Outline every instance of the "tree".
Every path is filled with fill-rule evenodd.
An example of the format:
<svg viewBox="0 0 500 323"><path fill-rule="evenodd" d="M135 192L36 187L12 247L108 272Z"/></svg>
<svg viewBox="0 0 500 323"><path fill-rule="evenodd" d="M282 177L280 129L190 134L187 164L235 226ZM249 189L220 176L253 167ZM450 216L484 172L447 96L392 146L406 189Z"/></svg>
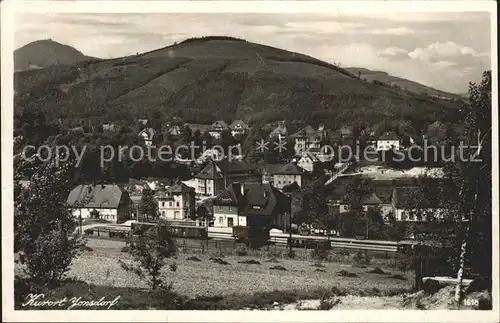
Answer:
<svg viewBox="0 0 500 323"><path fill-rule="evenodd" d="M462 160L453 160L443 165L444 177L442 183L436 188L425 185L421 202L433 197L440 201L440 214L441 222L450 223L450 229L445 232L441 229L437 236L446 235L446 239L453 243L453 252L450 256L450 261L457 273L457 285L455 293L455 299L458 303L463 297L462 288L463 278L465 274L491 278L492 272L492 217L491 208L492 192L491 173L492 169L491 140L491 70L483 73L481 84L470 83L469 92L469 101L459 111L457 120L461 120L464 131L465 145L470 148L464 150ZM418 213L418 217L436 218L437 214L421 208ZM475 155L480 161L470 160Z"/></svg>
<svg viewBox="0 0 500 323"><path fill-rule="evenodd" d="M156 226L149 229L141 235L134 241L128 241L128 252L134 257L134 263L130 264L120 261L122 268L135 274L142 278L146 279L152 292L159 289L170 290L172 285L165 283L161 276L161 270L166 264L165 259L173 257L176 253L176 247L166 223L160 222ZM175 271L176 266L171 266L170 270Z"/></svg>
<svg viewBox="0 0 500 323"><path fill-rule="evenodd" d="M28 168L33 164L29 161L15 160L15 191L14 202L15 206L14 225L14 252L19 254L19 262L25 266L24 271L36 285L51 285L59 283L64 279L74 258L78 255L86 242L75 234L76 224L67 203L67 198L73 182L74 161L68 161L59 166L53 158L44 165L38 166L33 171L30 184L27 188L20 187L18 181L21 169Z"/></svg>
<svg viewBox="0 0 500 323"><path fill-rule="evenodd" d="M146 217L146 220L149 220L151 217L153 220L158 218L158 206L154 198L154 191L150 189L144 189L142 192L142 196L141 200L140 209L141 214Z"/></svg>

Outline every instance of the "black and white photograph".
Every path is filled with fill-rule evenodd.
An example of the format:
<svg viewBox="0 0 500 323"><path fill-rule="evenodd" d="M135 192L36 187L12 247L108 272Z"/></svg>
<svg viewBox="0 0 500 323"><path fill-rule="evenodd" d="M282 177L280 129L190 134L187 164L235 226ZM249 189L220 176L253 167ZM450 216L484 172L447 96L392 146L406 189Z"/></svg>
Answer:
<svg viewBox="0 0 500 323"><path fill-rule="evenodd" d="M3 321L64 321L249 321L322 322L345 321L457 321L498 322L499 313L497 21L495 1L172 1L2 1L2 241Z"/></svg>

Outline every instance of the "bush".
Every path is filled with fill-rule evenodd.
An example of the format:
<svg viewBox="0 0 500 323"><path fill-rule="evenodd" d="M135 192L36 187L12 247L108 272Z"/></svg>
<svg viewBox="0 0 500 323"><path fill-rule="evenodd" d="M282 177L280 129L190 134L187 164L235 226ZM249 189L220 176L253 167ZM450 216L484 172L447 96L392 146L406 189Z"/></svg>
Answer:
<svg viewBox="0 0 500 323"><path fill-rule="evenodd" d="M169 286L165 284L161 275L161 270L166 264L165 259L175 256L176 251L175 242L170 238L170 233L166 225L158 225L149 229L134 242L128 241L129 252L134 258L134 264L130 265L120 261L122 268L133 273L146 280L150 287L151 291L163 290ZM176 270L176 265L169 268Z"/></svg>
<svg viewBox="0 0 500 323"><path fill-rule="evenodd" d="M353 256L352 260L356 266L366 266L370 264L371 260L366 251L359 251Z"/></svg>
<svg viewBox="0 0 500 323"><path fill-rule="evenodd" d="M327 241L323 242L325 243L318 244L318 246L314 249L311 252L311 256L313 259L322 260L326 260L329 258L330 254L330 248L331 250L330 243Z"/></svg>
<svg viewBox="0 0 500 323"><path fill-rule="evenodd" d="M248 255L248 251L244 248L242 248L240 247L236 252L237 256L246 256Z"/></svg>

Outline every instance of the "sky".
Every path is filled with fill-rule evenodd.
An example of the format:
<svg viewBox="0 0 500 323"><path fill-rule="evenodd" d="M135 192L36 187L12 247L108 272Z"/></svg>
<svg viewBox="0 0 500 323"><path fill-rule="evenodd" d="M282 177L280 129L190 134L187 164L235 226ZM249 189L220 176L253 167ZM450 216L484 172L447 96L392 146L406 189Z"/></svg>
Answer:
<svg viewBox="0 0 500 323"><path fill-rule="evenodd" d="M352 14L331 13L283 14L256 13L248 14L198 13L89 14L79 13L16 13L14 45L18 48L34 40L49 39L72 46L87 55L103 58L112 58L160 48L191 37L214 35L233 36L251 41L309 55L328 62L339 63L343 67L360 67L387 72L395 76L402 77L449 92L466 93L469 81L479 81L483 71L491 68L490 13L475 12L435 13L394 13Z"/></svg>

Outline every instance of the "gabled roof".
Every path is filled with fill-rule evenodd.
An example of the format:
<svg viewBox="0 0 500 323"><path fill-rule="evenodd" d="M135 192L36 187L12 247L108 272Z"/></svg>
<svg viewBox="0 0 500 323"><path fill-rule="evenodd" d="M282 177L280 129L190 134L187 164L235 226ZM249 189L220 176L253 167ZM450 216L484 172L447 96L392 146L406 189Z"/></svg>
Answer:
<svg viewBox="0 0 500 323"><path fill-rule="evenodd" d="M247 124L241 120L236 120L234 121L233 121L229 127L231 128L229 129L247 129L249 128Z"/></svg>
<svg viewBox="0 0 500 323"><path fill-rule="evenodd" d="M269 135L269 137L272 137L280 135L287 135L288 132L287 129L286 125L283 123L279 123L277 127L273 129Z"/></svg>
<svg viewBox="0 0 500 323"><path fill-rule="evenodd" d="M217 130L221 129L224 130L228 130L229 128L229 127L226 122L222 120L217 120L219 121L215 121L211 126L212 130Z"/></svg>
<svg viewBox="0 0 500 323"><path fill-rule="evenodd" d="M305 151L307 152L302 153L301 159L304 158L308 158L314 162L319 162L317 163L321 162L316 156L315 154L310 151Z"/></svg>
<svg viewBox="0 0 500 323"><path fill-rule="evenodd" d="M208 179L218 179L223 178L222 171L216 164L215 162L211 160L195 177L197 178Z"/></svg>
<svg viewBox="0 0 500 323"><path fill-rule="evenodd" d="M153 128L144 128L146 129L142 129L139 133L140 136L144 133L148 135L149 139L152 139L155 134L155 132Z"/></svg>
<svg viewBox="0 0 500 323"><path fill-rule="evenodd" d="M305 171L304 169L291 162L292 163L284 164L266 164L265 169L266 173L270 174L283 175L299 175L304 173Z"/></svg>
<svg viewBox="0 0 500 323"><path fill-rule="evenodd" d="M71 205L71 206L89 208L117 208L124 193L127 194L117 185L113 185L109 184L107 185L80 185L73 189L68 196L67 203Z"/></svg>
<svg viewBox="0 0 500 323"><path fill-rule="evenodd" d="M308 125L302 129L297 132L290 137L295 138L299 138L297 137L308 138L318 136L319 136L318 130L314 129L312 126Z"/></svg>
<svg viewBox="0 0 500 323"><path fill-rule="evenodd" d="M352 127L348 126L343 126L343 127L339 129L339 133L340 132L342 136L352 135L353 131L352 132Z"/></svg>
<svg viewBox="0 0 500 323"><path fill-rule="evenodd" d="M360 201L362 205L378 205L382 204L382 202L374 193L370 193L365 195L361 198L361 201Z"/></svg>
<svg viewBox="0 0 500 323"><path fill-rule="evenodd" d="M393 131L387 131L389 132L385 132L380 136L379 136L378 140L399 140L399 138L397 134Z"/></svg>
<svg viewBox="0 0 500 323"><path fill-rule="evenodd" d="M241 190L241 185L243 184L237 183L232 183L226 187L223 191L218 194L213 201L213 205L226 205L228 204L237 206L242 207L247 203L243 196Z"/></svg>
<svg viewBox="0 0 500 323"><path fill-rule="evenodd" d="M245 173L252 173L256 171L255 166L248 163L244 161L229 161L226 159L222 159L224 160L218 161L210 160L208 164L195 176L196 178L211 179L219 179L224 177L224 175L229 177L232 175L237 175Z"/></svg>
<svg viewBox="0 0 500 323"><path fill-rule="evenodd" d="M202 124L186 123L185 125L184 123L184 127L188 126L191 130L193 134L198 130L199 130L201 134L202 134L210 130L211 129L211 125L207 124Z"/></svg>
<svg viewBox="0 0 500 323"><path fill-rule="evenodd" d="M167 192L172 193L187 193L194 192L195 190L195 189L181 182L179 182L167 189Z"/></svg>
<svg viewBox="0 0 500 323"><path fill-rule="evenodd" d="M247 204L244 212L247 216L258 215L270 216L276 213L281 213L289 211L290 205L289 198L270 184L252 183L244 183L244 196Z"/></svg>

